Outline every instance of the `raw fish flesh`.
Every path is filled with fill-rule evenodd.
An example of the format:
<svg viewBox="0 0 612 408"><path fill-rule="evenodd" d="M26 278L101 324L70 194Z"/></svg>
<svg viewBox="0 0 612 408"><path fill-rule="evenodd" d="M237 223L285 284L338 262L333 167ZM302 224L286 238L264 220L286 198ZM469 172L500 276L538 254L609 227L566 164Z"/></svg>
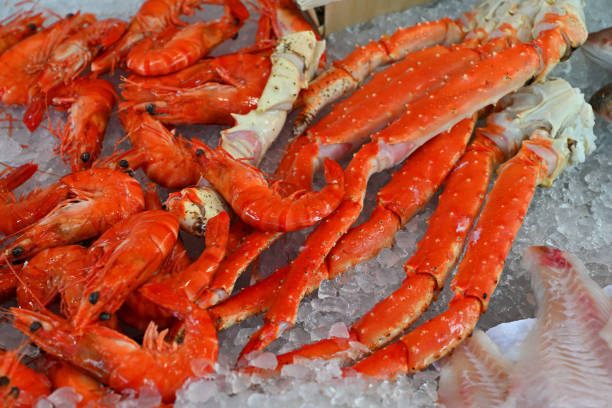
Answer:
<svg viewBox="0 0 612 408"><path fill-rule="evenodd" d="M443 362L438 400L447 407L561 407L612 407L612 333L612 302L603 291L589 276L583 263L572 254L542 246L528 248L523 259L523 267L528 270L537 300L538 308L535 324L525 340L517 364L508 363L497 348L483 332L477 332L448 359Z"/></svg>

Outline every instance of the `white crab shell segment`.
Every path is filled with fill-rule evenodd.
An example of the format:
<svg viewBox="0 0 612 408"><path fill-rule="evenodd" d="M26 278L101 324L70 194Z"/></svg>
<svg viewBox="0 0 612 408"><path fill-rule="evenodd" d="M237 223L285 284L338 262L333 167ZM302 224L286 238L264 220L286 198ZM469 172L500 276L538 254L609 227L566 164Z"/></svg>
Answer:
<svg viewBox="0 0 612 408"><path fill-rule="evenodd" d="M190 187L182 190L177 194L172 194L165 203L168 210L177 216L181 229L198 236L203 236L205 232L205 227L210 219L224 211L229 212L229 208L223 199L215 190L210 187Z"/></svg>
<svg viewBox="0 0 612 408"><path fill-rule="evenodd" d="M576 17L582 26L586 27L582 0L528 0L522 1L492 0L484 0L474 8L473 13L476 27L482 28L493 37L499 35L495 32L504 24L512 25L517 31L517 36L521 42L527 42L537 38L540 32L556 27L543 21L546 15L551 14L562 16L570 14ZM579 44L571 44L576 47Z"/></svg>
<svg viewBox="0 0 612 408"><path fill-rule="evenodd" d="M503 110L488 117L487 122L497 126L489 126L488 129L503 129L501 133L483 132L504 151L507 157L514 155L525 138L548 138L553 140L554 151L544 152L542 147L526 143L529 148L541 150L535 152L547 161L549 170L548 178L542 184L549 185L567 165L572 165L583 162L586 156L595 150L595 136L593 132L594 118L591 106L584 100L584 96L579 89L572 87L566 80L556 78L524 87L500 100L499 105Z"/></svg>
<svg viewBox="0 0 612 408"><path fill-rule="evenodd" d="M270 77L258 103L257 110L261 112L271 110L290 110L301 89L308 86L308 82L313 74L324 48L324 42L318 41L312 31L303 31L286 35L281 38L271 58L272 66Z"/></svg>
<svg viewBox="0 0 612 408"><path fill-rule="evenodd" d="M256 109L244 115L234 114L235 126L222 132L222 138L221 147L235 158L245 159L253 165L257 166L265 153L281 131L287 116L287 112L291 109L301 89L307 87L309 81L313 75L324 49L324 42L316 40L315 36L310 30L286 35L282 37L271 57L272 65L271 74L260 98Z"/></svg>

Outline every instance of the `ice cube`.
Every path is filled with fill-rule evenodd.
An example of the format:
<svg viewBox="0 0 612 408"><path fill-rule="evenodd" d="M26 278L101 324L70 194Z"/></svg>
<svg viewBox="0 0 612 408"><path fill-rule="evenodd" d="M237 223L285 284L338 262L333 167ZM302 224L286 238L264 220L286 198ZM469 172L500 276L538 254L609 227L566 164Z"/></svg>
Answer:
<svg viewBox="0 0 612 408"><path fill-rule="evenodd" d="M245 356L250 366L263 369L274 369L277 367L278 363L276 356L270 352L261 351L257 350L250 353Z"/></svg>
<svg viewBox="0 0 612 408"><path fill-rule="evenodd" d="M330 337L343 338L349 338L350 336L349 332L346 326L343 322L338 322L336 323L335 323L330 327L328 336Z"/></svg>

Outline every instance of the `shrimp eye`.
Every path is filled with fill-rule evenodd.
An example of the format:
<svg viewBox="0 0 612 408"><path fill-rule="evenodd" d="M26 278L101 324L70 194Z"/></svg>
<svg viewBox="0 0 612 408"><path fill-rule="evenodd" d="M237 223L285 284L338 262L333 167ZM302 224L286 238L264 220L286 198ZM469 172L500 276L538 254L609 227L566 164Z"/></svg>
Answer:
<svg viewBox="0 0 612 408"><path fill-rule="evenodd" d="M8 376L3 376L1 377L0 378L0 386L5 386L9 384L10 380Z"/></svg>
<svg viewBox="0 0 612 408"><path fill-rule="evenodd" d="M89 152L83 152L80 157L83 162L85 162L89 161L90 157L91 157Z"/></svg>
<svg viewBox="0 0 612 408"><path fill-rule="evenodd" d="M128 168L129 166L129 162L127 160L123 159L118 162L119 167L124 168Z"/></svg>
<svg viewBox="0 0 612 408"><path fill-rule="evenodd" d="M100 312L99 319L101 321L106 321L110 320L111 316L111 314L107 312L102 312L101 314Z"/></svg>
<svg viewBox="0 0 612 408"><path fill-rule="evenodd" d="M31 31L35 31L37 28L36 24L33 23L29 23L27 26L27 28Z"/></svg>
<svg viewBox="0 0 612 408"><path fill-rule="evenodd" d="M146 110L149 114L153 114L155 111L155 105L152 103L150 103L146 105Z"/></svg>
<svg viewBox="0 0 612 408"><path fill-rule="evenodd" d="M19 396L20 392L19 388L14 386L14 387L11 388L10 393L16 400Z"/></svg>
<svg viewBox="0 0 612 408"><path fill-rule="evenodd" d="M196 156L201 156L204 152L204 150L202 149L197 149L195 152Z"/></svg>
<svg viewBox="0 0 612 408"><path fill-rule="evenodd" d="M12 249L12 254L14 257L18 257L23 254L24 250L22 247L16 247Z"/></svg>
<svg viewBox="0 0 612 408"><path fill-rule="evenodd" d="M66 16L66 18L70 18L69 19L73 17L74 17L74 13L67 13Z"/></svg>
<svg viewBox="0 0 612 408"><path fill-rule="evenodd" d="M94 305L98 302L99 298L99 292L95 291L97 292L93 292L89 295L88 299L90 303L90 304Z"/></svg>
<svg viewBox="0 0 612 408"><path fill-rule="evenodd" d="M40 322L36 321L33 322L32 322L29 328L30 330L30 332L35 332L41 328L42 326L42 325Z"/></svg>

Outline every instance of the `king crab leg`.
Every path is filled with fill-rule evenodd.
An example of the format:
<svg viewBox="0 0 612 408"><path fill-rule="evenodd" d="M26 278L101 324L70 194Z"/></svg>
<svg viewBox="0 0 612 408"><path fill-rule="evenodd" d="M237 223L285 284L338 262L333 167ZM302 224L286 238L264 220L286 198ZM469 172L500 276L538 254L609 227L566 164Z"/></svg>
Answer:
<svg viewBox="0 0 612 408"><path fill-rule="evenodd" d="M404 104L424 95L442 84L445 78L454 73L462 72L480 58L481 53L491 53L498 49L506 48L508 39L503 36L476 51L468 48L449 50L443 47L434 47L414 54L383 72L374 76L373 80L357 91L348 99L337 105L331 115L315 125L306 135L295 140L289 148L282 161L277 172L288 184L307 189L311 188L312 176L318 164L329 154L335 159L341 158L366 139L370 133L383 126L404 111ZM215 304L229 296L236 280L256 256L271 245L281 235L272 233L256 232L244 242L244 249L235 253L236 261L229 257L223 264L202 301L208 306ZM439 181L428 187L426 196L436 191ZM384 92L384 88L403 89L401 94ZM372 107L371 100L377 96L377 104ZM358 130L352 128L358 119ZM445 164L437 163L442 169ZM352 112L346 113L351 108Z"/></svg>
<svg viewBox="0 0 612 408"><path fill-rule="evenodd" d="M594 123L592 109L582 100L582 96L577 90L559 94L568 100L557 102L564 107L550 114L554 121L549 126L539 127L532 132L530 140L524 141L517 155L503 165L474 230L471 235L466 253L458 268L451 288L456 292L447 311L413 330L395 342L356 364L353 368L359 372L379 377L393 377L398 374L421 369L448 353L472 331L481 314L485 312L491 295L496 286L504 266L505 259L524 217L537 185L549 186L566 166L584 160L584 156L594 149L592 127ZM554 80L543 85L554 87L570 87L561 80ZM567 109L563 115L563 108Z"/></svg>
<svg viewBox="0 0 612 408"><path fill-rule="evenodd" d="M253 335L241 354L243 356L255 350L263 349L293 324L297 315L297 309L315 273L337 241L357 219L363 207L367 181L372 174L400 163L419 146L410 142L397 144L392 147L387 137L397 135L387 133L387 129L376 135L373 141L365 145L356 153L345 171L345 196L340 206L311 233L297 258L292 262L290 269L277 298L266 314L264 326ZM451 138L463 139L466 144L473 130L474 119L462 121L451 130Z"/></svg>
<svg viewBox="0 0 612 408"><path fill-rule="evenodd" d="M466 131L463 138L454 137L453 133L448 133L432 140L415 152L399 171L394 174L391 189L397 191L397 186L401 185L405 195L405 200L398 199L406 205L399 212L406 221L410 214L414 214L428 202L464 150L470 133ZM234 318L232 310L239 310L241 315L245 317L265 311L278 291L278 286L287 273L287 266L277 271L269 278L243 290L240 294L233 297L211 309L223 320L234 322L241 319ZM331 279L339 273L343 272L334 267L334 260L331 256L320 266L307 291L309 293L317 288L323 279ZM385 228L397 230L400 224L399 218L391 212L389 224L395 222L390 228L385 224L380 224L376 219L375 226L384 230ZM220 272L215 276L215 281L231 274L229 268L220 268ZM251 308L252 294L259 293L259 299L255 302L261 305L257 309ZM414 191L420 191L419 199L409 201L408 197L414 198ZM207 299L205 305L215 304ZM434 159L441 160L437 164ZM392 241L393 234L389 234ZM229 289L224 287L225 292Z"/></svg>
<svg viewBox="0 0 612 408"><path fill-rule="evenodd" d="M532 44L519 44L497 52L477 63L467 72L450 77L442 87L408 105L406 113L384 130L375 141L384 140L385 145L394 145L395 155L403 158L432 137L516 89L534 76L541 78L568 52L570 46L577 46L587 38L581 12L570 4L564 4L565 15L552 14L560 8L547 5L526 10L542 20L535 25L536 38ZM311 276L338 239L344 234L352 222L346 223L346 217L357 217L360 209L353 199L358 198L357 191L363 192L364 187L358 187L368 176L369 169L359 165L360 175L353 174L350 165L346 172L345 199L332 218L328 219L315 230L308 239L304 249L293 263L279 295L266 315L264 326L252 336L242 353L241 357L255 350L263 349L290 327L295 320L299 303L304 295L304 291ZM376 163L366 162L370 165L380 165L386 160L391 163L396 163L386 151L387 157L363 154L367 157L376 157ZM364 159L358 157L372 142L355 155L351 164Z"/></svg>
<svg viewBox="0 0 612 408"><path fill-rule="evenodd" d="M441 44L448 45L462 41L467 31L463 22L446 18L437 21L418 24L414 26L401 29L389 37L383 37L377 41L372 41L366 46L358 47L342 61L338 61L317 78L302 95L302 101L305 105L294 126L293 132L296 136L302 133L310 124L321 109L357 87L379 66L403 59L409 53Z"/></svg>

